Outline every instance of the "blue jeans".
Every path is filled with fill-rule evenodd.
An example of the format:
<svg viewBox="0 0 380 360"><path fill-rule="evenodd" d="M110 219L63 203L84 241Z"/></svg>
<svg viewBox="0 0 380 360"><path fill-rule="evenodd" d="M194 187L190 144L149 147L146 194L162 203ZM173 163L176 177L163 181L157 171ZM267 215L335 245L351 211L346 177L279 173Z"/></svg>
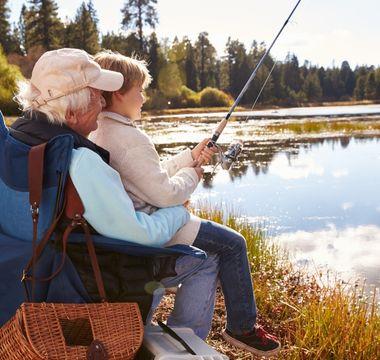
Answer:
<svg viewBox="0 0 380 360"><path fill-rule="evenodd" d="M174 309L168 319L168 325L188 327L192 328L199 337L206 338L210 329L214 308L216 285L219 278L224 296L227 313L227 329L234 333L239 334L252 330L255 324L257 313L247 253L246 242L242 235L227 227L211 221L202 220L201 227L193 245L209 253L206 261L186 256L177 259L176 268L177 276L161 280L163 287L172 287L181 284L177 292ZM159 288L155 295L152 310L158 305L164 290Z"/></svg>

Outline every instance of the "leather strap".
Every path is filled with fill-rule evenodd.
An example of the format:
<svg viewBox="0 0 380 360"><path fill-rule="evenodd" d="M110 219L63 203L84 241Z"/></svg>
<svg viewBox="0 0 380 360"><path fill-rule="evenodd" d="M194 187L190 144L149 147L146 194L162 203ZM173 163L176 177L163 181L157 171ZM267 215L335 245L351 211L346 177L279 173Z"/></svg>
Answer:
<svg viewBox="0 0 380 360"><path fill-rule="evenodd" d="M70 177L67 178L65 193L65 203L62 211L55 219L44 235L39 244L37 246L37 236L39 213L39 208L41 201L43 182L43 173L44 155L46 143L32 147L29 153L29 169L28 173L31 211L32 215L33 225L32 257L23 272L22 281L28 280L32 280L32 295L30 298L27 287L25 286L27 297L29 301L34 298L35 281L49 281L59 274L63 267L65 262L68 239L72 231L79 226L84 230L85 238L89 255L100 297L103 302L106 301L106 295L104 285L96 255L95 249L87 222L83 217L85 210L84 206L74 185ZM62 241L62 259L57 269L49 276L45 278L36 278L35 273L35 265L45 247L48 243L62 217L63 213L70 221L63 234ZM32 267L32 276L27 276L28 272Z"/></svg>
<svg viewBox="0 0 380 360"><path fill-rule="evenodd" d="M106 301L106 297L104 285L101 274L95 250L90 231L88 225L87 221L83 217L85 209L83 204L77 191L70 177L68 177L66 185L66 196L67 202L65 208L65 213L67 218L72 219L72 225L73 229L78 226L81 226L84 231L88 252L90 257L91 263L99 293L100 297L103 302Z"/></svg>
<svg viewBox="0 0 380 360"><path fill-rule="evenodd" d="M35 269L36 257L35 255L37 243L38 231L39 209L41 201L43 184L44 155L46 146L48 144L44 143L43 144L33 147L30 149L28 157L28 173L29 193L29 197L30 207L33 225L32 254L32 272L33 276L32 283L32 298L34 297L35 285L34 277L35 273ZM23 276L25 276L25 272Z"/></svg>
<svg viewBox="0 0 380 360"><path fill-rule="evenodd" d="M28 166L29 166L28 172L29 188L29 199L30 205L38 208L40 205L42 193L43 181L44 157L45 150L47 143L42 144L37 146L32 147L29 152Z"/></svg>

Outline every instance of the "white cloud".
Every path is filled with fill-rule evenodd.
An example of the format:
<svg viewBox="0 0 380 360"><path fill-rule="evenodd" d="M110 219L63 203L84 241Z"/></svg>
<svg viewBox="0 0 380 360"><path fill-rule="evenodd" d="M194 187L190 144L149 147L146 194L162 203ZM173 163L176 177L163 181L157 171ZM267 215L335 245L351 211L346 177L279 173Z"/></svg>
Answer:
<svg viewBox="0 0 380 360"><path fill-rule="evenodd" d="M273 159L269 172L273 174L287 180L294 179L299 179L306 178L312 175L322 176L324 173L324 168L315 162L313 158L309 156L305 156L301 158L297 158L290 160L283 154L280 154Z"/></svg>

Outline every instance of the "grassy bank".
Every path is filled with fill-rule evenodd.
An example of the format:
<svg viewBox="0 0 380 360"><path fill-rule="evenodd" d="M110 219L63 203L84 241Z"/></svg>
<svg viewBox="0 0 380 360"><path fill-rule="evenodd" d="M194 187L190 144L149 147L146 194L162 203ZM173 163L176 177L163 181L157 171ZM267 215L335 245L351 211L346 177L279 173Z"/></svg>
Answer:
<svg viewBox="0 0 380 360"><path fill-rule="evenodd" d="M363 118L365 119L343 120L315 121L311 120L294 123L281 123L265 126L265 130L275 133L283 133L288 132L297 134L322 133L334 133L353 134L358 132L371 131L380 131L380 122L377 120L370 120Z"/></svg>
<svg viewBox="0 0 380 360"><path fill-rule="evenodd" d="M380 358L380 312L375 293L367 297L362 287L344 284L338 281L333 285L323 285L322 274L311 275L294 267L289 259L289 255L276 244L272 244L264 232L239 219L232 214L226 216L222 211L198 210L197 212L201 217L227 224L244 235L247 241L248 254L251 264L257 304L259 311L258 322L280 337L283 347L279 359L357 359L374 360ZM224 343L220 335L225 324L225 313L222 294L218 293L212 331L208 339L209 344L232 359L254 359L251 355L243 351L239 351ZM158 312L158 318L165 318L173 302L173 297L168 297Z"/></svg>

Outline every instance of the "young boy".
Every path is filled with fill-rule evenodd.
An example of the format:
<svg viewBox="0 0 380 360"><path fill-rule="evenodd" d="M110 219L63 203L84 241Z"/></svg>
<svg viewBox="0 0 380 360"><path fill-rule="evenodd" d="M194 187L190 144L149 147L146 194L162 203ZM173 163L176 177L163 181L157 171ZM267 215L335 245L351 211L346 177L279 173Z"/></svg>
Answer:
<svg viewBox="0 0 380 360"><path fill-rule="evenodd" d="M106 102L105 110L100 114L98 130L91 134L90 139L110 152L110 165L120 173L125 188L132 200L136 209L150 214L159 208L177 205L185 203L198 185L203 173L196 160L203 156L203 163L209 162L216 149L206 147L209 139L205 139L192 150L187 149L165 161L160 161L159 156L150 138L135 126L134 121L141 117L141 109L145 100L143 92L152 80L145 62L105 50L95 56L95 60L102 68L123 73L124 83L121 89L115 92L102 92ZM243 236L228 227L192 216L188 223L182 227L167 245L178 244L193 245L205 251L211 256L216 256L218 260L217 276L220 280L227 310L227 325L222 337L232 344L258 355L273 355L280 350L280 342L256 324L256 306L251 279L245 240ZM209 294L204 294L204 302L199 301L199 296L196 304L189 291L181 287L181 291L177 293L175 307L168 321L168 325L191 327L200 337L205 338L209 332L214 308L215 284ZM181 280L181 274L177 272L177 278Z"/></svg>

